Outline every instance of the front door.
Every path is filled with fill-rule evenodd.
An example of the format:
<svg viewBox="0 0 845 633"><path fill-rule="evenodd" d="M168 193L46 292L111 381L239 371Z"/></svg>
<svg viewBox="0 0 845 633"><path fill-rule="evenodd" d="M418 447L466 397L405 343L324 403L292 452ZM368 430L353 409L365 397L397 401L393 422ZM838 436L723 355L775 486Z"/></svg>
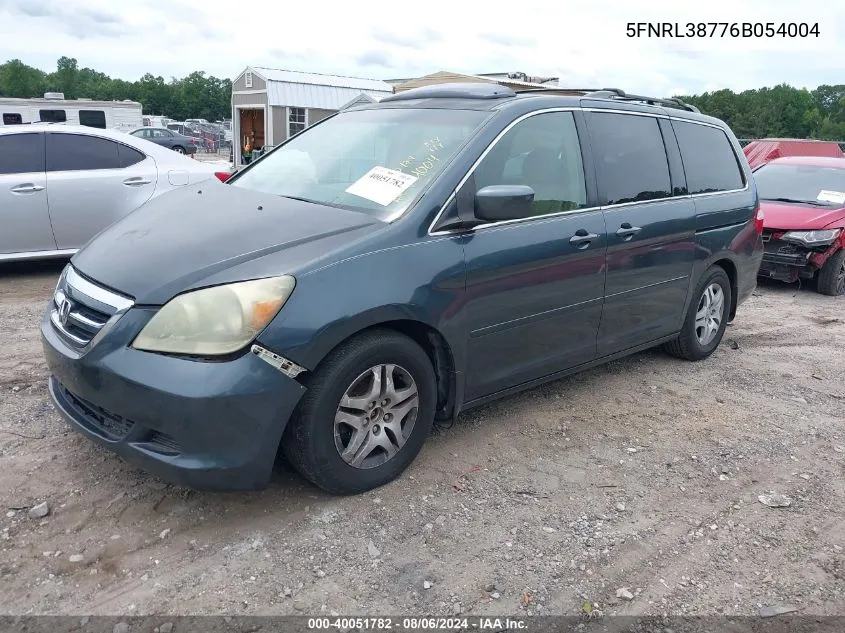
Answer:
<svg viewBox="0 0 845 633"><path fill-rule="evenodd" d="M696 212L694 203L688 197L674 196L674 192L685 192L681 171L677 142L669 127L665 141L658 118L633 114L589 112L587 117L596 165L599 196L603 203L608 233L607 274L605 303L598 339L598 355L604 356L649 343L677 332L681 325L694 262L696 245Z"/></svg>
<svg viewBox="0 0 845 633"><path fill-rule="evenodd" d="M590 207L578 131L572 111L536 114L514 125L497 143L478 166L468 184L476 190L495 184L519 184L533 187L535 217L518 221L503 222L476 228L465 240L466 276L465 309L468 335L465 398L470 401L594 359L596 354L596 341L604 293L606 234L604 218L600 209Z"/></svg>
<svg viewBox="0 0 845 633"><path fill-rule="evenodd" d="M0 135L0 257L4 254L49 251L57 250L49 216L45 174L44 134L29 132Z"/></svg>
<svg viewBox="0 0 845 633"><path fill-rule="evenodd" d="M135 149L107 138L90 135L74 134L51 131L47 135L47 182L50 190L49 209L58 249L77 249L82 247L96 234L140 206L151 197L156 187L157 171L155 161Z"/></svg>

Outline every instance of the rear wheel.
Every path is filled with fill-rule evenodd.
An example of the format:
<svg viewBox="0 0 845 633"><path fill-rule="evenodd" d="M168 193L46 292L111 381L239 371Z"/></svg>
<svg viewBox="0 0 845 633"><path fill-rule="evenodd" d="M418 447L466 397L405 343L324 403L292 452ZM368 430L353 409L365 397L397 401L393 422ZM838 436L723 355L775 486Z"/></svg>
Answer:
<svg viewBox="0 0 845 633"><path fill-rule="evenodd" d="M666 351L677 357L693 361L705 359L713 353L721 341L727 324L732 299L730 281L724 269L715 265L705 273L698 285L691 303L679 337L665 345Z"/></svg>
<svg viewBox="0 0 845 633"><path fill-rule="evenodd" d="M183 147L179 146L174 146L173 149L176 153L183 154L185 154L185 150Z"/></svg>
<svg viewBox="0 0 845 633"><path fill-rule="evenodd" d="M335 351L323 362L309 382L307 391L283 438L283 453L302 475L318 486L333 494L356 494L385 484L397 477L416 457L433 425L436 403L436 379L430 360L424 351L411 339L391 331L372 331L351 339Z"/></svg>
<svg viewBox="0 0 845 633"><path fill-rule="evenodd" d="M817 285L818 291L822 294L833 296L837 296L845 294L845 249L840 249L826 261L819 273Z"/></svg>

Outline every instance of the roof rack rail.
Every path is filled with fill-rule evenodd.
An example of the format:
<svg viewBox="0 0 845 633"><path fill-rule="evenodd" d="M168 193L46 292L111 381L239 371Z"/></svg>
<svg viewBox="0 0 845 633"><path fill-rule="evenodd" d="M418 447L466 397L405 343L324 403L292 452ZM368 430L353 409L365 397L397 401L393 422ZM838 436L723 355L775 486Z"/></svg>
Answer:
<svg viewBox="0 0 845 633"><path fill-rule="evenodd" d="M652 105L662 105L691 112L700 113L699 109L676 98L660 98L631 94L617 88L606 88L589 93L585 95L587 97L617 99L629 101L643 102Z"/></svg>
<svg viewBox="0 0 845 633"><path fill-rule="evenodd" d="M507 86L495 83L469 82L471 83L450 83L427 85L392 94L381 99L380 103L408 100L434 98L481 99L498 99L516 96L515 92Z"/></svg>
<svg viewBox="0 0 845 633"><path fill-rule="evenodd" d="M700 113L699 109L676 98L665 98L649 97L627 93L619 88L587 89L556 87L543 88L539 87L537 88L530 88L516 91L519 93L545 93L543 92L570 94L578 94L582 96L593 98L615 99L636 102L641 102L652 105L661 105L686 110L691 112Z"/></svg>

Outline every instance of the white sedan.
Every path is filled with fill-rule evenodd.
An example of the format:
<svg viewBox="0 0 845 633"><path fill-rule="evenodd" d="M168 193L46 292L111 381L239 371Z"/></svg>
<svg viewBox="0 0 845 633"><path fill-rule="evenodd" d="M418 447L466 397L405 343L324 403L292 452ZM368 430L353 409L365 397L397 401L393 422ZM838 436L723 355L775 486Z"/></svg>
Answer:
<svg viewBox="0 0 845 633"><path fill-rule="evenodd" d="M202 163L150 142L119 131L77 126L34 124L0 127L0 261L32 259L69 256L88 242L94 235L155 197L177 188L211 179L223 179L224 175L215 176L221 167Z"/></svg>

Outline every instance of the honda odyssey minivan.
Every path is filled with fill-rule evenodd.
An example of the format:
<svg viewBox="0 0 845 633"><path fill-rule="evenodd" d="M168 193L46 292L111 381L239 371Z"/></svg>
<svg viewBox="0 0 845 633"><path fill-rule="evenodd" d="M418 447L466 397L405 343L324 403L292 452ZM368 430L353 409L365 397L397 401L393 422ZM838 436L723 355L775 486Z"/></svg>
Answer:
<svg viewBox="0 0 845 633"><path fill-rule="evenodd" d="M741 148L726 125L678 101L633 96L617 90L519 92L494 84L449 84L415 89L337 113L295 136L225 182L209 181L161 197L104 231L73 257L60 279L41 326L53 400L70 424L87 437L170 481L198 488L245 489L266 486L279 451L310 481L334 494L359 493L393 480L414 460L437 418L449 421L468 408L659 344L675 356L697 362L712 355L739 306L754 290L763 250L758 196Z"/></svg>

